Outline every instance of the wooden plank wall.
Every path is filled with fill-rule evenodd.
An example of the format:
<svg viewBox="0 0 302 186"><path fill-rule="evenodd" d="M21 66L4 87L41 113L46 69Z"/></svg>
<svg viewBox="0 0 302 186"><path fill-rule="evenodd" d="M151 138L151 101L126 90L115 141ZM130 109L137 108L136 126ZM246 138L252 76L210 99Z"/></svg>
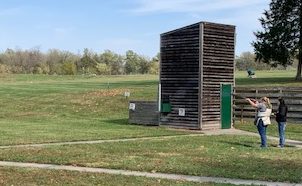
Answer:
<svg viewBox="0 0 302 186"><path fill-rule="evenodd" d="M135 105L135 110L133 110L129 109L129 121L127 121L131 124L150 125L154 126L155 125L159 125L159 120L158 105L156 101L130 101L129 104L132 103L136 104Z"/></svg>
<svg viewBox="0 0 302 186"><path fill-rule="evenodd" d="M199 32L199 23L193 25L169 32L161 35L161 45L160 49L161 53L161 69L160 73L161 93L161 100L169 99L172 106L172 111L165 116L161 116L160 124L180 128L199 129L199 109L198 102L199 80L199 39L200 41ZM185 116L178 116L179 108L185 108Z"/></svg>
<svg viewBox="0 0 302 186"><path fill-rule="evenodd" d="M235 39L235 27L233 26L210 23L203 23L203 34L202 32L203 37L202 58L202 66L201 87L202 98L201 105L202 109L201 114L202 122L201 120L202 129L214 129L221 128L220 115L220 87L221 83L229 83L234 85L234 61Z"/></svg>
<svg viewBox="0 0 302 186"><path fill-rule="evenodd" d="M257 88L243 87L236 87L234 90L236 94L237 94L243 97L247 97L251 98L258 99L265 96L270 98L272 104L275 111L278 107L278 97L283 97L287 105L289 110L288 115L288 119L291 120L297 121L302 124L302 87L289 87L271 88L261 87ZM235 96L235 100L234 101L235 105L234 110L234 115L236 119L250 118L254 118L256 113L256 109L247 104L247 101L240 97Z"/></svg>

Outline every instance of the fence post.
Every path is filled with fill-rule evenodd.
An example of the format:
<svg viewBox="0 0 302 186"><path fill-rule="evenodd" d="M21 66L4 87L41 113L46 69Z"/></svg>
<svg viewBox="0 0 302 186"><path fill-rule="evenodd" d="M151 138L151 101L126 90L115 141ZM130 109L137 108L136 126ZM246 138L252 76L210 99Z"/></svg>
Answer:
<svg viewBox="0 0 302 186"><path fill-rule="evenodd" d="M245 105L241 105L241 124L243 124L243 112L244 108L243 110L244 106Z"/></svg>

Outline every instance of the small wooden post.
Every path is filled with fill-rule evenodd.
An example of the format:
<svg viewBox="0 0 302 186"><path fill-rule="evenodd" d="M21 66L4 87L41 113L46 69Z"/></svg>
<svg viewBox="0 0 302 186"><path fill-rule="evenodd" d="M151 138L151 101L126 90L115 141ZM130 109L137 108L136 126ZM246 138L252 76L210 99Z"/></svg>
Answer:
<svg viewBox="0 0 302 186"><path fill-rule="evenodd" d="M244 105L241 105L241 124L243 124L243 115Z"/></svg>

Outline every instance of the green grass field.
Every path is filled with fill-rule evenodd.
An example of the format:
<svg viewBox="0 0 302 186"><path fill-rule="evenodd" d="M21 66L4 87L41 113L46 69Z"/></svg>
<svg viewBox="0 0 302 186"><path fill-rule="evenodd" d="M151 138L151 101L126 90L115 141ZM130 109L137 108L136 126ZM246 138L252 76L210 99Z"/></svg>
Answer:
<svg viewBox="0 0 302 186"><path fill-rule="evenodd" d="M123 94L126 90L131 92L131 99L140 100L155 100L157 83L156 76L140 76L88 78L79 76L44 76L22 75L2 77L0 80L0 124L1 130L0 141L0 145L39 143L48 142L69 141L124 138L183 134L185 132L179 132L168 130L165 128L148 128L140 126L127 125L128 111L128 100L123 97Z"/></svg>
<svg viewBox="0 0 302 186"><path fill-rule="evenodd" d="M246 71L242 71L236 72L236 86L241 86L260 87L277 87L281 86L288 87L302 87L302 82L298 82L293 79L295 79L296 71L294 70L278 71L274 70L276 71L256 71L256 78L247 78L247 73Z"/></svg>
<svg viewBox="0 0 302 186"><path fill-rule="evenodd" d="M137 141L133 142L124 142L84 145L78 145L56 146L37 148L18 148L4 149L0 151L0 160L12 161L46 163L52 163L61 165L74 165L88 167L97 167L143 171L173 173L190 175L223 177L280 181L288 181L298 183L302 180L302 149L297 149L290 147L283 149L276 148L278 142L269 142L270 146L268 150L259 148L259 140L257 137L237 136L228 136L222 135L220 136L182 137L170 139ZM264 173L268 170L270 170L269 174Z"/></svg>
<svg viewBox="0 0 302 186"><path fill-rule="evenodd" d="M50 170L30 169L3 168L0 168L0 184L3 185L17 186L32 185L50 185L54 186L71 185L94 186L96 185L101 186L136 186L140 185L157 186L168 186L172 185L179 186L198 186L201 184L192 182L180 181L174 181L162 179L154 179L142 177L127 176L115 175L99 174L93 173L84 173L69 171ZM206 183L202 183L202 185L207 186L233 186L230 184L222 184Z"/></svg>
<svg viewBox="0 0 302 186"><path fill-rule="evenodd" d="M147 127L128 124L128 100L122 95L126 90L131 92L130 100L156 100L157 92L158 76L150 75L99 77L75 76L16 75L8 75L0 74L0 145L30 144L37 143L108 139L135 138L149 136L181 135L195 132L187 131L173 130L161 127ZM194 175L213 176L280 181L301 182L302 178L301 158L302 151L294 148L279 149L272 147L263 151L258 148L259 139L254 137L217 136L197 137L181 137L168 140L151 140L147 141L82 145L56 146L41 148L16 148L0 150L0 160L4 160L24 162L35 162L86 166L93 167L119 168L133 170L153 171ZM90 176L94 177L94 174L88 174L59 171L41 171L37 180L35 176L37 170L0 168L0 184L7 185L17 185L21 183L52 184L48 181L62 174L71 182L88 183L95 183L107 182L113 185L128 183L125 185L156 185L158 180L140 178L104 175L98 176L95 182L91 181ZM253 79L246 78L246 72L237 72L236 77L236 86L302 86L302 82L294 82L295 71L270 71L268 72L256 72L257 78ZM287 128L288 137L301 139L302 124ZM194 183L182 183L163 181L164 185L186 185ZM23 180L13 181L12 176L25 175ZM256 131L250 125L239 126L245 130ZM63 179L58 181L57 185L65 185L66 183ZM266 170L272 170L266 174L261 174ZM277 142L270 142L275 146ZM277 135L273 132L268 134Z"/></svg>
<svg viewBox="0 0 302 186"><path fill-rule="evenodd" d="M287 122L286 131L285 130L286 138L289 139L301 141L302 141L302 126L297 123L295 123ZM235 124L235 128L256 133L257 131L257 129L252 120L248 119L245 119L242 124L240 121L236 121ZM279 136L278 131L278 125L276 122L272 122L272 124L268 126L267 131L267 135L272 136L278 137Z"/></svg>

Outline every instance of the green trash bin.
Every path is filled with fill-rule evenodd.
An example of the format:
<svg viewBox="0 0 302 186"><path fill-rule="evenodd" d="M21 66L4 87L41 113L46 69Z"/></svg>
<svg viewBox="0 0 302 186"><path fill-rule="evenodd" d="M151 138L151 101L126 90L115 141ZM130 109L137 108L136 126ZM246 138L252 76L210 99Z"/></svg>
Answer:
<svg viewBox="0 0 302 186"><path fill-rule="evenodd" d="M171 104L169 103L162 103L161 106L161 112L163 113L167 113L171 112Z"/></svg>

